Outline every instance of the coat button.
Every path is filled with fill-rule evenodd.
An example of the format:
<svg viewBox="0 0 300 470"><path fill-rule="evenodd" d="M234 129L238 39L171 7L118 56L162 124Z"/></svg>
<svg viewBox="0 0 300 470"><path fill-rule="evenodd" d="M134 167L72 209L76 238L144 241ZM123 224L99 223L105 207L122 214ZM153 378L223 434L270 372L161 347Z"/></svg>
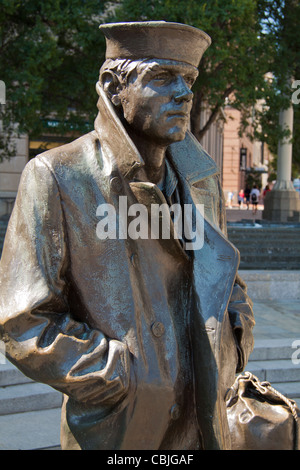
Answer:
<svg viewBox="0 0 300 470"><path fill-rule="evenodd" d="M110 185L111 191L113 191L115 193L120 193L122 190L122 181L120 177L117 176L110 179Z"/></svg>
<svg viewBox="0 0 300 470"><path fill-rule="evenodd" d="M178 404L174 404L171 408L170 413L171 417L173 420L177 420L180 416L181 412L180 406Z"/></svg>
<svg viewBox="0 0 300 470"><path fill-rule="evenodd" d="M164 334L165 330L164 325L160 322L154 322L151 327L151 330L154 336L156 337L160 337Z"/></svg>

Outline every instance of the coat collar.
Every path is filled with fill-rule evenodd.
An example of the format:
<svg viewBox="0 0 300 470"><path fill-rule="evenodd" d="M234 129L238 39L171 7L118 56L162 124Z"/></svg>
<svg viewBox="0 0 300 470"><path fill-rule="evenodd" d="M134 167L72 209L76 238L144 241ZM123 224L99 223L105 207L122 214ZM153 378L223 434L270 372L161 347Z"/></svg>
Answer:
<svg viewBox="0 0 300 470"><path fill-rule="evenodd" d="M110 164L111 172L117 170L127 179L132 179L136 171L144 165L144 161L133 142L128 135L123 125L115 112L111 103L100 86L97 83L97 91L99 95L98 106L99 112L95 122L95 129L101 144L102 151L106 158L110 158ZM191 185L209 176L219 173L219 169L214 161L207 153L193 135L188 131L184 140L170 145L168 149L168 155L178 173Z"/></svg>

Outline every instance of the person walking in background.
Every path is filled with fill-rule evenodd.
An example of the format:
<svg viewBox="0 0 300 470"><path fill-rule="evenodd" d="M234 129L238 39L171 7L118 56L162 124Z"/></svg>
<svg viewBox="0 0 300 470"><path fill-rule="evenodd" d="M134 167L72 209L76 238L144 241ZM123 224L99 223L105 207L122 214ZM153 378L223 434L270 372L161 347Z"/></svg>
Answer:
<svg viewBox="0 0 300 470"><path fill-rule="evenodd" d="M251 191L249 186L247 185L244 192L244 196L246 200L247 211L249 209L250 199L250 193Z"/></svg>
<svg viewBox="0 0 300 470"><path fill-rule="evenodd" d="M227 197L228 207L229 208L231 209L232 208L233 192L230 190L228 193Z"/></svg>
<svg viewBox="0 0 300 470"><path fill-rule="evenodd" d="M256 184L254 184L252 189L250 193L250 197L252 205L252 208L253 214L256 214L257 210L257 206L259 199L260 194L259 189L258 189Z"/></svg>
<svg viewBox="0 0 300 470"><path fill-rule="evenodd" d="M242 209L243 208L244 196L244 191L245 190L241 189L238 195L238 201L239 209Z"/></svg>
<svg viewBox="0 0 300 470"><path fill-rule="evenodd" d="M266 185L266 186L263 192L263 196L265 199L265 197L268 191L269 192L271 190L269 186L270 185Z"/></svg>

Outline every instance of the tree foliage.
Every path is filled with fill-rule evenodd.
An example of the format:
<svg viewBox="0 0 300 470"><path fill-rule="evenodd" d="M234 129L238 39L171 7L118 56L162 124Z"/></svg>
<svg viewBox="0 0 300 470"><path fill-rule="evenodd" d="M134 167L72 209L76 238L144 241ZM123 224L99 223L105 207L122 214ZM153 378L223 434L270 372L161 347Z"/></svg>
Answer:
<svg viewBox="0 0 300 470"><path fill-rule="evenodd" d="M206 52L199 66L199 77L194 87L194 102L191 119L192 131L199 140L219 116L221 108L228 102L242 112L242 131L248 128L251 122L255 137L268 143L275 153L280 130L278 126L278 113L280 108L286 105L286 77L292 75L300 80L299 59L299 0L176 0L121 0L117 1L81 0L0 0L0 79L6 83L7 95L7 104L1 108L0 119L8 137L11 123L18 123L18 131L28 133L31 139L45 133L45 121L53 120L52 132L72 138L74 132L83 133L93 128L93 121L97 111L95 86L98 76L98 71L104 59L105 41L98 29L99 23L115 21L165 20L189 24L202 29L212 37L212 44ZM210 113L207 122L200 126L200 110L209 105ZM254 115L253 110L256 103L261 103ZM267 73L272 73L272 80L266 80ZM298 107L294 114L299 116Z"/></svg>
<svg viewBox="0 0 300 470"><path fill-rule="evenodd" d="M300 18L300 5L299 0L261 0L259 3L259 12L260 20L263 26L263 30L272 45L272 53L269 63L269 71L272 75L272 80L266 89L264 98L265 104L261 112L257 112L256 118L260 125L256 134L259 139L267 143L272 153L276 156L278 144L278 139L290 134L279 127L279 113L281 109L286 109L291 105L292 95L296 90L292 88L293 81L300 80L300 36L299 32ZM295 101L294 106L293 160L293 176L299 175L300 171L300 103ZM273 171L276 171L276 157L274 163Z"/></svg>
<svg viewBox="0 0 300 470"><path fill-rule="evenodd" d="M45 123L52 119L51 133L62 135L71 134L76 130L83 132L92 127L96 109L97 96L95 89L99 69L104 57L105 42L98 28L105 3L98 0L48 0L44 2L37 0L0 0L0 79L6 83L6 105L1 107L0 121L3 121L2 147L5 155L9 155L9 140L14 127L17 132L29 134L32 139L45 133ZM17 130L14 123L18 123Z"/></svg>

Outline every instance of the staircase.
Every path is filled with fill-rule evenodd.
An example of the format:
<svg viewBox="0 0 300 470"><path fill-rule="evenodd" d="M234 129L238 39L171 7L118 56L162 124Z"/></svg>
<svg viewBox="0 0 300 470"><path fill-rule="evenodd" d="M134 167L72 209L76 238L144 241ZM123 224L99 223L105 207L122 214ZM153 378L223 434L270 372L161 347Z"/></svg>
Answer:
<svg viewBox="0 0 300 470"><path fill-rule="evenodd" d="M23 374L1 354L0 349L0 450L27 450L60 449L60 419L62 399L62 394L46 385L34 382ZM3 243L7 227L7 221L0 219L0 257L2 252Z"/></svg>
<svg viewBox="0 0 300 470"><path fill-rule="evenodd" d="M300 270L300 225L289 226L287 225L266 226L257 224L253 225L233 224L228 226L228 239L239 249L241 257L240 269L255 270L280 270L284 269L295 270Z"/></svg>
<svg viewBox="0 0 300 470"><path fill-rule="evenodd" d="M0 389L0 450L31 450L60 449L60 418L62 399L62 394L46 385L34 382L23 374L13 365L0 354Z"/></svg>
<svg viewBox="0 0 300 470"><path fill-rule="evenodd" d="M0 450L46 450L60 449L60 414L62 395L48 386L34 382L27 378L14 366L6 360L4 364L0 364ZM261 380L268 380L273 387L286 396L294 400L300 409L300 345L294 343L295 339L274 339L270 340L256 340L254 350L245 369L251 372Z"/></svg>
<svg viewBox="0 0 300 470"><path fill-rule="evenodd" d="M261 381L265 380L271 383L272 387L280 392L287 397L294 400L300 409L300 341L288 338L286 339L256 340L254 350L245 369L246 370L253 373Z"/></svg>

